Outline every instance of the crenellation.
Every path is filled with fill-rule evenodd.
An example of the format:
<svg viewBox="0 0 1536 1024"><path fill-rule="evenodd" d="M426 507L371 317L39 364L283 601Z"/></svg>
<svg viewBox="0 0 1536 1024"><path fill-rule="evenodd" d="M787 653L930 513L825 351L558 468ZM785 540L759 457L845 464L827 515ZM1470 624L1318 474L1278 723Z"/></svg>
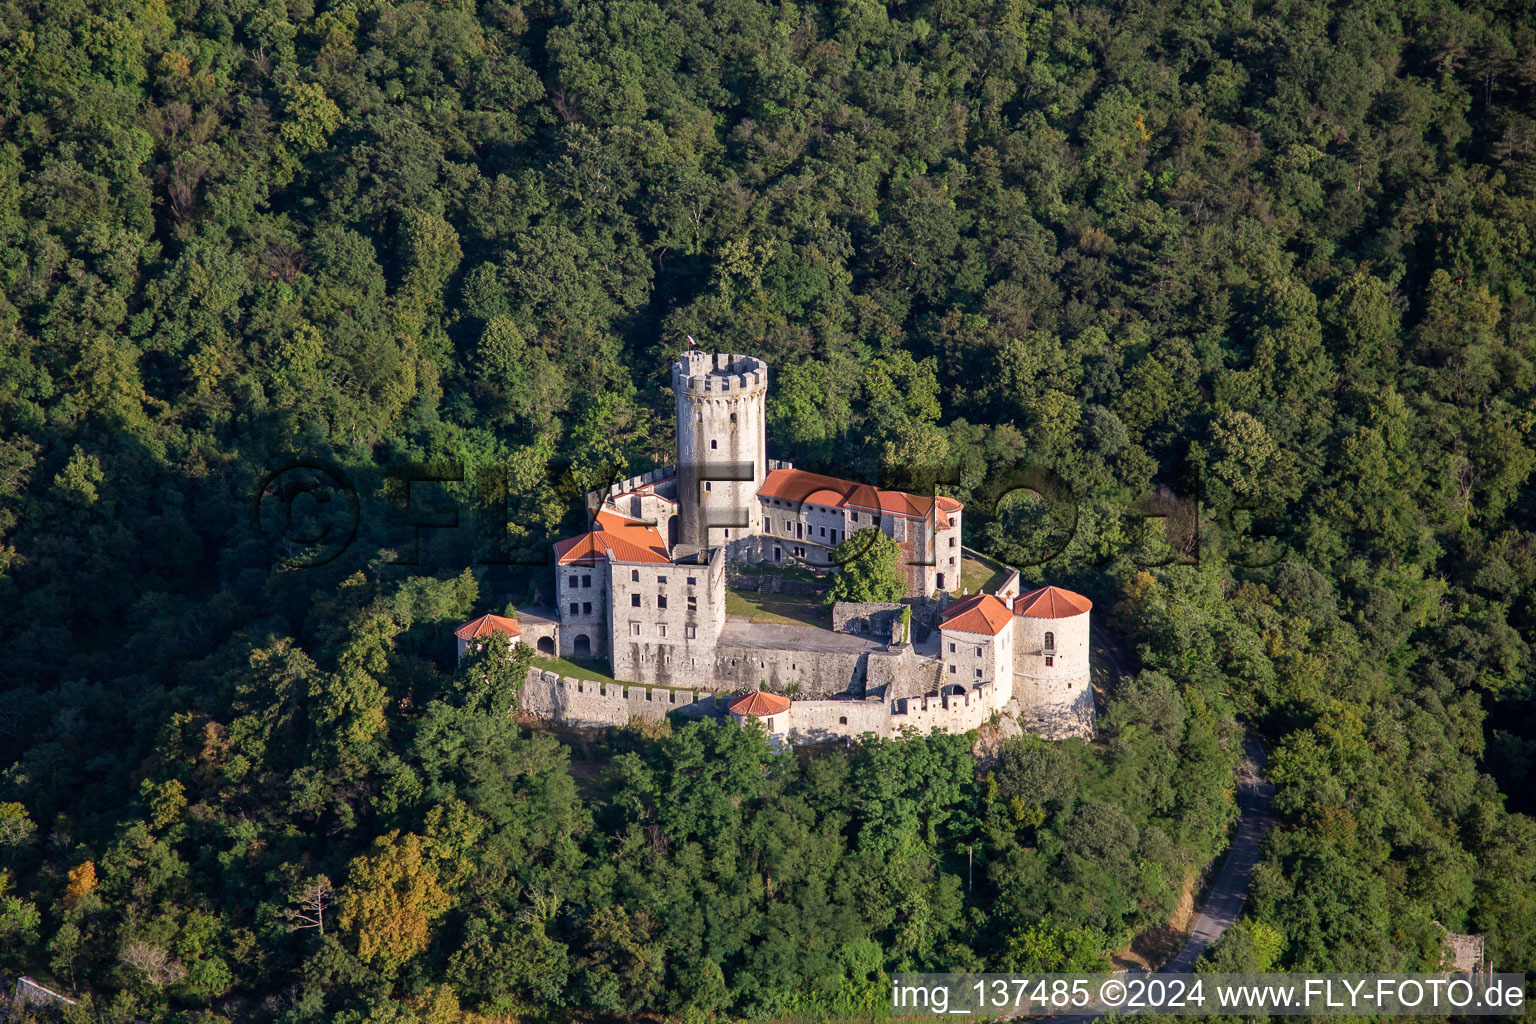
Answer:
<svg viewBox="0 0 1536 1024"><path fill-rule="evenodd" d="M861 736L973 730L1000 714L1010 714L1026 729L1051 738L1093 735L1094 705L1089 669L1091 601L1051 586L1022 594L1017 570L1010 571L996 593L951 597L961 577L963 506L954 499L897 492L796 470L792 462L766 458L767 364L749 355L688 351L671 368L677 415L677 467L658 467L589 493L593 531L558 543L556 622L529 617L529 638L570 658L608 657L614 681L604 682L531 669L523 692L523 711L579 725L621 725L633 718L721 715L738 705L737 717L762 720L777 742L815 742ZM896 540L902 552L908 596L900 603L838 603L831 612L832 628L726 622L726 564L817 562L855 531L873 526ZM751 701L732 703L732 694L760 691Z"/></svg>

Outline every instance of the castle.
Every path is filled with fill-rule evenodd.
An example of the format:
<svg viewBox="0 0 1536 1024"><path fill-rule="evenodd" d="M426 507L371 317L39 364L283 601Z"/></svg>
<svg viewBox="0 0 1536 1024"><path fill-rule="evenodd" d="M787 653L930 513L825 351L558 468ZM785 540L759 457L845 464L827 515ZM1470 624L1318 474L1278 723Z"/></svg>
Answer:
<svg viewBox="0 0 1536 1024"><path fill-rule="evenodd" d="M1005 714L1026 730L1052 738L1092 735L1094 711L1089 667L1089 599L1054 586L1021 594L1016 571L993 593L952 598L962 576L961 502L884 489L808 472L766 457L767 365L755 357L689 351L671 368L677 419L677 463L588 495L591 529L554 545L556 609L520 612L516 620L486 615L458 629L460 646L495 633L574 660L607 657L615 683L533 669L523 695L524 709L576 724L624 724L633 714L654 719L672 711L760 720L776 738L805 743L865 734L899 736L905 727L964 732ZM908 595L902 603L835 604L830 627L760 624L726 614L727 570L798 564L832 571L835 546L860 529L876 529L898 543Z"/></svg>

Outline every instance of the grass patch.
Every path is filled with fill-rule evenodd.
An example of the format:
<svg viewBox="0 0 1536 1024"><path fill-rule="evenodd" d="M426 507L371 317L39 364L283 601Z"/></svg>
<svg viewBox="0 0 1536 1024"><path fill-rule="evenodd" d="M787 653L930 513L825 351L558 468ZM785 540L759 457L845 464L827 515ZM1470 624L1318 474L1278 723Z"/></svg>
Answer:
<svg viewBox="0 0 1536 1024"><path fill-rule="evenodd" d="M747 576L768 576L804 582L826 584L828 574L793 564L778 564L767 562L760 562L732 567L731 572Z"/></svg>
<svg viewBox="0 0 1536 1024"><path fill-rule="evenodd" d="M575 662L560 658L539 655L532 658L532 664L542 670L553 671L564 676L605 683L617 682L611 674L611 663L606 659L593 659Z"/></svg>
<svg viewBox="0 0 1536 1024"><path fill-rule="evenodd" d="M961 567L960 588L964 589L970 594L981 592L995 593L1009 574L1008 570L994 567L971 557L963 557ZM959 588L951 592L959 595Z"/></svg>
<svg viewBox="0 0 1536 1024"><path fill-rule="evenodd" d="M830 612L816 595L769 594L747 591L726 590L726 614L748 616L753 623L809 625L825 628L830 627Z"/></svg>

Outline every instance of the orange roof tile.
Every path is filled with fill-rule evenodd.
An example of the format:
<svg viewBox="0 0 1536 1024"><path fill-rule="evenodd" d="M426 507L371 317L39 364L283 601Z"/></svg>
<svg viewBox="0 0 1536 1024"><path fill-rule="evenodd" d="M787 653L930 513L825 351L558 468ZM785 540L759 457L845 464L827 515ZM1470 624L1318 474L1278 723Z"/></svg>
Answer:
<svg viewBox="0 0 1536 1024"><path fill-rule="evenodd" d="M933 508L934 498L905 492L878 489L868 484L850 481L796 469L777 469L769 472L757 494L762 497L841 508L875 511L908 518L925 518ZM940 496L937 500L940 509L950 512L962 510L963 504L954 499Z"/></svg>
<svg viewBox="0 0 1536 1024"><path fill-rule="evenodd" d="M786 697L759 690L748 694L732 702L727 708L731 713L744 716L766 717L788 711L792 702Z"/></svg>
<svg viewBox="0 0 1536 1024"><path fill-rule="evenodd" d="M587 533L559 541L554 546L557 562L563 564L594 561L605 557L624 562L670 563L667 546L655 526L619 515L606 509L600 509L596 515L593 529Z"/></svg>
<svg viewBox="0 0 1536 1024"><path fill-rule="evenodd" d="M455 636L467 640L498 633L519 637L521 631L517 622L513 619L493 614L486 614L461 626L454 631Z"/></svg>
<svg viewBox="0 0 1536 1024"><path fill-rule="evenodd" d="M828 488L823 488L814 491L799 501L805 504L834 507L841 507L844 500L843 494Z"/></svg>
<svg viewBox="0 0 1536 1024"><path fill-rule="evenodd" d="M941 629L991 635L998 635L1011 621L1011 614L1007 606L995 596L987 594L975 594L963 598L950 605L941 618Z"/></svg>
<svg viewBox="0 0 1536 1024"><path fill-rule="evenodd" d="M1013 609L1015 614L1040 618L1065 618L1088 612L1092 607L1092 602L1082 595L1055 586L1047 586L1024 594L1015 599Z"/></svg>

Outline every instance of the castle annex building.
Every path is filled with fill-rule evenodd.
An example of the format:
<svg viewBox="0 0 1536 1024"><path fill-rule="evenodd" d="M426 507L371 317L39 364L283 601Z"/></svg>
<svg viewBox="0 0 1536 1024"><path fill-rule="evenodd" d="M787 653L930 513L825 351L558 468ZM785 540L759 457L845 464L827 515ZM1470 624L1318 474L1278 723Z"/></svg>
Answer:
<svg viewBox="0 0 1536 1024"><path fill-rule="evenodd" d="M964 732L1005 714L1027 730L1051 737L1092 735L1094 711L1089 668L1089 600L1054 586L1021 594L1016 572L994 593L953 597L961 578L963 505L954 499L892 491L796 469L766 456L765 409L769 367L757 357L687 352L671 370L677 417L677 463L588 495L591 529L554 545L556 608L496 621L476 620L459 631L460 646L495 632L571 659L608 658L616 685L531 671L524 709L579 724L623 724L632 714L655 718L673 710L759 720L776 736L797 743L865 734L897 735L906 727ZM838 604L827 627L760 624L726 614L727 572L750 565L796 564L832 568L832 550L855 531L873 528L895 540L901 551L908 596L900 604Z"/></svg>

